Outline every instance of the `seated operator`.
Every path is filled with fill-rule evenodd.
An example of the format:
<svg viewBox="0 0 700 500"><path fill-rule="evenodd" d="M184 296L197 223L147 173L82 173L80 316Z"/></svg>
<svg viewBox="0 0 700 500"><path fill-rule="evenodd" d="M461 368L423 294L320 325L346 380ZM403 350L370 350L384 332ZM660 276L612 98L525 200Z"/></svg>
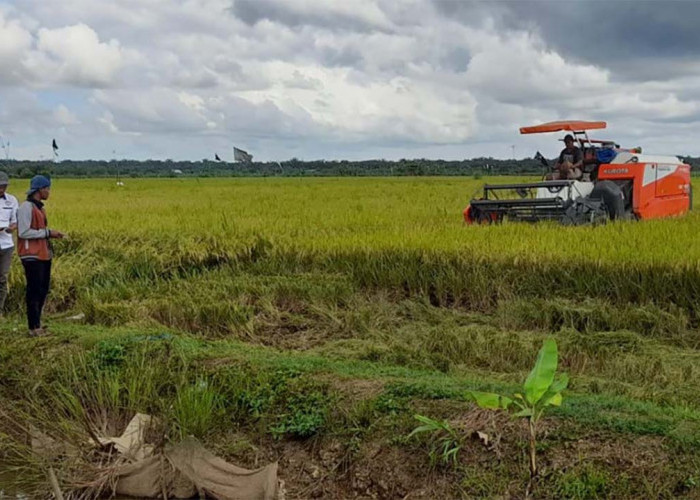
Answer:
<svg viewBox="0 0 700 500"><path fill-rule="evenodd" d="M547 178L551 180L572 179L581 179L582 175L583 156L581 150L574 145L574 139L571 134L567 134L564 139L565 147L561 152L556 164L554 172L548 174Z"/></svg>

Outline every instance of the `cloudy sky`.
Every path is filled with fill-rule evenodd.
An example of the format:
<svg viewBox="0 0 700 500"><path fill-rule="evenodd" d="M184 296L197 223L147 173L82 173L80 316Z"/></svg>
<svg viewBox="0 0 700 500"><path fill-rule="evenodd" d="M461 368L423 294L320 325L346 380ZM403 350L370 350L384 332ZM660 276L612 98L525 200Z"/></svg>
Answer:
<svg viewBox="0 0 700 500"><path fill-rule="evenodd" d="M607 1L319 0L0 0L0 134L12 157L28 159L51 158L51 138L59 143L61 158L204 159L218 155L231 160L233 144L254 154L256 160L312 159L427 158L459 159L486 155L501 158L530 156L538 149L552 157L560 150L557 135L519 136L518 126L560 119L595 119L608 121L608 129L596 135L653 152L700 156L700 1Z"/></svg>

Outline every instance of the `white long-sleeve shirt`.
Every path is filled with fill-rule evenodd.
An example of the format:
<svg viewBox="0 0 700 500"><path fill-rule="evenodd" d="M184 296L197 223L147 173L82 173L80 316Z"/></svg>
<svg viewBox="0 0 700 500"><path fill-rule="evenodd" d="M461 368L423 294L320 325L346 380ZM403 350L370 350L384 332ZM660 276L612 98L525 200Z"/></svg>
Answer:
<svg viewBox="0 0 700 500"><path fill-rule="evenodd" d="M3 230L12 224L17 224L17 219L18 201L14 196L6 192L3 196L0 196L0 250L3 250L14 247L14 242L11 234Z"/></svg>

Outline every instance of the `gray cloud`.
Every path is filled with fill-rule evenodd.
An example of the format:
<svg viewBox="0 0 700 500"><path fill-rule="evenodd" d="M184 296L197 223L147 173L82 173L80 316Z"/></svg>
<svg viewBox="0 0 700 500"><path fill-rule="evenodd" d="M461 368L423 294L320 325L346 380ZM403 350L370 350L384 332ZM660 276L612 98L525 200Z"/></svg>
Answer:
<svg viewBox="0 0 700 500"><path fill-rule="evenodd" d="M700 49L697 22L700 17L700 2L685 0L659 0L639 1L635 0L595 1L504 0L497 2L487 2L479 0L433 0L434 6L445 18L458 20L470 26L479 26L488 21L494 22L505 32L516 30L536 32L549 47L566 57L607 68L619 79L630 80L664 79L692 71L698 73L698 68L687 64L688 60L696 59Z"/></svg>
<svg viewBox="0 0 700 500"><path fill-rule="evenodd" d="M341 66L352 67L359 66L364 60L363 56L357 48L347 47L337 48L329 47L325 47L321 50L320 61L326 66Z"/></svg>
<svg viewBox="0 0 700 500"><path fill-rule="evenodd" d="M365 17L357 15L359 9L338 10L319 7L315 6L309 9L301 9L297 3L281 0L234 0L231 10L236 17L249 25L253 25L263 20L267 20L294 28L305 26L314 26L329 29L358 32L369 32L383 28L379 23L373 23Z"/></svg>
<svg viewBox="0 0 700 500"><path fill-rule="evenodd" d="M135 157L202 158L212 150L227 151L233 141L252 150L257 159L430 156L435 157L510 156L512 143L521 152L558 147L554 136L518 137L517 130L521 125L566 118L609 120L612 138L667 152L686 145L700 153L690 131L700 117L700 39L693 30L700 2L561 1L391 0L190 0L186 2L118 0L102 4L89 0L65 0L60 3L28 0L13 4L0 4L0 65L0 117L27 146L15 150L30 157L45 153L45 136L59 133L67 155L74 157L104 157L116 149Z"/></svg>
<svg viewBox="0 0 700 500"><path fill-rule="evenodd" d="M441 66L448 69L457 72L463 72L467 70L471 57L471 56L468 50L462 47L455 47L449 49L439 60Z"/></svg>

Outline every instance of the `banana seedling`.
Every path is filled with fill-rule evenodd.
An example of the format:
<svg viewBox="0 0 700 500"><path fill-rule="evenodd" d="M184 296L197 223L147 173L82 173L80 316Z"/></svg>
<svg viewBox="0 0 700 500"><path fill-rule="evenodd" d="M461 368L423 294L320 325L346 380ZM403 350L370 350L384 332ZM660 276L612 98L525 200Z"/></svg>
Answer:
<svg viewBox="0 0 700 500"><path fill-rule="evenodd" d="M530 473L531 480L537 475L536 450L537 426L543 414L548 407L562 405L562 391L568 386L568 377L566 373L556 376L558 361L557 343L552 339L547 339L540 350L535 365L525 381L521 391L507 396L499 394L473 391L469 392L479 407L486 409L511 411L514 417L528 418L529 427L529 451Z"/></svg>

